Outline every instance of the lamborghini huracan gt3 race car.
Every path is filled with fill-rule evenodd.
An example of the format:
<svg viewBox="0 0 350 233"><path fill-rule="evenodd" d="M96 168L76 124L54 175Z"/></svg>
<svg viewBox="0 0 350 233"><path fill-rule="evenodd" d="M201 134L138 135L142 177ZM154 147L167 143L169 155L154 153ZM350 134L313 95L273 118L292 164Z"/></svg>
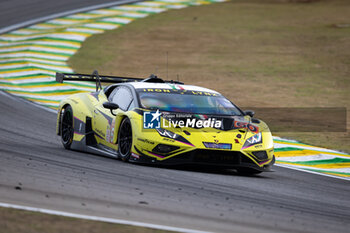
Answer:
<svg viewBox="0 0 350 233"><path fill-rule="evenodd" d="M70 81L85 81L96 82L96 92L75 94L61 101L58 109L57 126L57 134L61 136L61 140L65 148L99 154L122 159L123 161L158 164L173 165L194 164L236 169L239 173L258 173L268 170L275 162L272 136L267 125L263 121L253 118L254 111L243 111L219 93L212 90L175 81L165 81L153 75L146 79L109 76L101 76L95 71L92 75L56 73L57 82ZM109 83L106 87L102 88L101 82Z"/></svg>

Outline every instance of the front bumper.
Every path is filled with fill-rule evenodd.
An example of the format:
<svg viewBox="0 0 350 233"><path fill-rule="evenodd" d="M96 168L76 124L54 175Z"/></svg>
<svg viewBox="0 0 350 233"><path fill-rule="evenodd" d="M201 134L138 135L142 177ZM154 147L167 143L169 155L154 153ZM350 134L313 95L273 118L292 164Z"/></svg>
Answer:
<svg viewBox="0 0 350 233"><path fill-rule="evenodd" d="M275 162L275 157L270 161L255 161L261 164L265 164L260 166L253 161L245 155L239 151L210 150L208 149L197 149L177 155L171 158L164 160L160 161L152 157L146 155L136 148L135 149L139 156L139 158L131 158L130 161L150 164L167 165L200 165L216 167L227 168L237 168L242 167L251 168L260 171L269 171L271 167Z"/></svg>

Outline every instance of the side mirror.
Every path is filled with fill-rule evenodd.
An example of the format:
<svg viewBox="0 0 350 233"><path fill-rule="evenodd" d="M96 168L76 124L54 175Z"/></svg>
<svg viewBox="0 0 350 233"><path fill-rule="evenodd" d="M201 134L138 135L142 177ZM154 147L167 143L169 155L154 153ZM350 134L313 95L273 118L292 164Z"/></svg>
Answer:
<svg viewBox="0 0 350 233"><path fill-rule="evenodd" d="M250 115L248 116L253 117L255 113L253 110L248 110L244 111L245 116L246 115Z"/></svg>
<svg viewBox="0 0 350 233"><path fill-rule="evenodd" d="M119 105L115 103L109 102L104 102L103 105L104 108L109 109L110 109L112 115L116 115L113 113L113 109L114 110L119 108Z"/></svg>

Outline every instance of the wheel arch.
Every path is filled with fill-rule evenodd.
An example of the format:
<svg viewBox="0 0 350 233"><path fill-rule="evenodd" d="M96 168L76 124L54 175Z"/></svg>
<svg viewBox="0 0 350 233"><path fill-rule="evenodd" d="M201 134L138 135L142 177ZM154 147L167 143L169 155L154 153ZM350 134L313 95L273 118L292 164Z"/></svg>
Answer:
<svg viewBox="0 0 350 233"><path fill-rule="evenodd" d="M69 106L71 105L68 103L64 103L62 104L61 104L58 110L57 117L56 132L57 135L61 136L61 125L63 110ZM74 112L73 108L72 106L72 111Z"/></svg>
<svg viewBox="0 0 350 233"><path fill-rule="evenodd" d="M118 136L116 137L115 144L118 144L119 140L119 132L121 125L121 124L124 120L126 118L130 118L129 119L131 123L130 117L127 116L129 115L125 114L122 114L120 117L119 124L114 126L118 129L116 136L117 134ZM132 128L132 125L131 126Z"/></svg>
<svg viewBox="0 0 350 233"><path fill-rule="evenodd" d="M73 113L74 117L79 119L85 123L86 123L86 117L88 117L92 118L93 106L88 107L89 100L86 94L75 94L61 101L60 105L58 109L57 118L56 133L57 135L61 135L60 125L63 111L67 106L71 106Z"/></svg>
<svg viewBox="0 0 350 233"><path fill-rule="evenodd" d="M136 113L131 110L127 111L120 115L121 118L119 122L119 125L115 125L115 127L119 130L116 132L118 135L121 124L121 122L126 118L128 118L130 121L133 134L133 140L135 137L135 135L138 135L140 130L139 128L140 126L138 122L139 120L141 120L134 116L138 114ZM118 144L118 137L116 137L115 143Z"/></svg>

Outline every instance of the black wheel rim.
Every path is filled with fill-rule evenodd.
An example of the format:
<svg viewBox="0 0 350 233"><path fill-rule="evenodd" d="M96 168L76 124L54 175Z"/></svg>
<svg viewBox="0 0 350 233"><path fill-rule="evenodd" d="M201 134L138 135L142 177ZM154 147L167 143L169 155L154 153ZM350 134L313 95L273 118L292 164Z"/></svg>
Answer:
<svg viewBox="0 0 350 233"><path fill-rule="evenodd" d="M73 137L74 130L73 129L73 119L72 112L68 109L67 108L64 112L62 122L62 137L63 143L67 144L70 143Z"/></svg>
<svg viewBox="0 0 350 233"><path fill-rule="evenodd" d="M124 121L120 129L119 142L119 151L121 156L124 157L128 156L130 152L132 144L132 131L130 123L128 121Z"/></svg>

